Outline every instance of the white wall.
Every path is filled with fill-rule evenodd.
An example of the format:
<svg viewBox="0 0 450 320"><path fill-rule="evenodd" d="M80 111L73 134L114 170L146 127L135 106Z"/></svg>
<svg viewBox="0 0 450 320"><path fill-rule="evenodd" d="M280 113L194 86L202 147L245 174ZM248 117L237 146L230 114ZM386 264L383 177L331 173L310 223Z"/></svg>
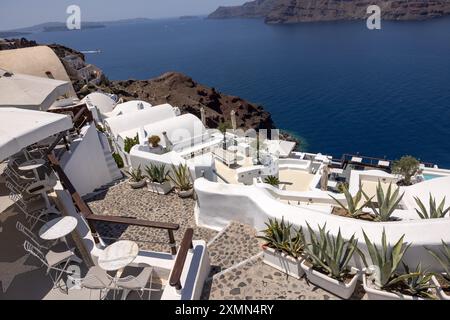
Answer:
<svg viewBox="0 0 450 320"><path fill-rule="evenodd" d="M109 183L113 180L107 166L102 146L95 126L86 126L82 128L82 138L74 141L69 152L66 152L61 159L61 165L66 174L81 196L85 195L104 185Z"/></svg>
<svg viewBox="0 0 450 320"><path fill-rule="evenodd" d="M207 226L218 230L224 227L231 221L237 221L251 225L259 231L265 228L264 224L270 218L282 219L282 217L296 226L307 230L307 221L317 233L317 226L326 224L332 235L336 235L340 227L344 239L349 239L354 233L359 240L359 247L365 252L367 251L362 233L362 229L376 245L381 245L381 236L384 227L389 242L393 244L405 233L405 241L412 244L405 257L405 262L412 267L416 267L418 262L422 262L423 267L429 266L436 271L440 271L440 267L423 246L425 245L433 249L441 246L441 239L450 243L450 219L439 219L378 223L342 217L323 213L317 210L297 207L282 203L273 198L267 190L254 186L234 185L210 182L205 179L196 179L195 184L195 190L198 197L198 207L196 211L197 220L200 225ZM353 263L357 266L361 263L355 260Z"/></svg>

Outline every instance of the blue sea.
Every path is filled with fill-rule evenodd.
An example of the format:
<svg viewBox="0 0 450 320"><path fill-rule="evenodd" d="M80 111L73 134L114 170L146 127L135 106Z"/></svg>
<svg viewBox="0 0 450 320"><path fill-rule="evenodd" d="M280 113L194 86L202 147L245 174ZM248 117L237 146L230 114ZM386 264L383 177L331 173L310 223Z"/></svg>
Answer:
<svg viewBox="0 0 450 320"><path fill-rule="evenodd" d="M296 25L266 25L260 20L156 20L148 23L114 26L106 28L66 32L38 33L27 37L42 43L58 43L80 50L101 50L100 54L87 54L88 61L101 67L110 79L148 79L169 71L183 72L204 84L262 105L271 113L277 126L298 135L303 141L302 148L312 152L322 152L339 157L344 153L359 153L364 155L394 159L406 154L450 168L450 19L444 18L423 22L383 22L381 30L368 31L364 22L319 23Z"/></svg>

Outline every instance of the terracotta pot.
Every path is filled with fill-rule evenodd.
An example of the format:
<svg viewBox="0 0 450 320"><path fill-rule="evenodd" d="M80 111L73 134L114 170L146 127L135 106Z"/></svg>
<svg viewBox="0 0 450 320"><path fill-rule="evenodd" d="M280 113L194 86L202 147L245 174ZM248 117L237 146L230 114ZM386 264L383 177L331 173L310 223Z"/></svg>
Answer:
<svg viewBox="0 0 450 320"><path fill-rule="evenodd" d="M128 182L130 186L134 189L139 189L145 186L146 182L145 180L142 180L138 182L136 182L129 180Z"/></svg>

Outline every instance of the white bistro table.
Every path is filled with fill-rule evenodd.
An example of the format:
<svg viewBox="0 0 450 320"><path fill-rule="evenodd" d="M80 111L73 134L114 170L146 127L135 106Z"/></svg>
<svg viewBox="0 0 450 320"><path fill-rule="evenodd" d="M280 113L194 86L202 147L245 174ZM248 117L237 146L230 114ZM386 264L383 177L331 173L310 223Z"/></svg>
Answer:
<svg viewBox="0 0 450 320"><path fill-rule="evenodd" d="M33 171L33 172L37 181L29 187L27 191L31 194L41 194L44 199L46 206L46 214L57 213L58 215L59 211L55 208L57 207L52 206L48 197L47 192L53 189L54 185L56 185L56 180L53 186L49 180L40 180L39 174L38 174L37 170L46 164L46 161L42 159L33 159L22 163L17 167L21 171Z"/></svg>
<svg viewBox="0 0 450 320"><path fill-rule="evenodd" d="M114 243L103 250L99 256L98 263L99 266L106 271L117 271L116 278L119 278L122 273L124 268L133 262L138 255L139 251L139 247L135 242L126 240L122 240Z"/></svg>
<svg viewBox="0 0 450 320"><path fill-rule="evenodd" d="M41 227L39 231L39 237L44 240L56 240L60 239L64 241L68 245L65 237L71 233L76 227L78 222L76 218L71 216L65 216L58 218L54 219L48 222Z"/></svg>

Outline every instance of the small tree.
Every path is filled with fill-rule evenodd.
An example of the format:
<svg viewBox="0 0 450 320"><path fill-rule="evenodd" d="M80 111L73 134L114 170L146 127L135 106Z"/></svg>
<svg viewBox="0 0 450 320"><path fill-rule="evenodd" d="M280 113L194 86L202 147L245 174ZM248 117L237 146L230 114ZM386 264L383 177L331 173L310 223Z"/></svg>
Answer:
<svg viewBox="0 0 450 320"><path fill-rule="evenodd" d="M127 153L129 153L133 146L139 144L139 137L137 133L136 136L133 138L126 137L124 141L124 151Z"/></svg>
<svg viewBox="0 0 450 320"><path fill-rule="evenodd" d="M415 158L411 156L404 156L399 160L395 161L393 165L393 173L402 175L403 177L403 181L405 185L410 185L412 184L411 179L419 170L420 166L420 162Z"/></svg>
<svg viewBox="0 0 450 320"><path fill-rule="evenodd" d="M226 147L226 133L228 129L231 129L231 126L229 122L227 121L226 121L218 124L218 129L223 135L223 148L225 151Z"/></svg>

